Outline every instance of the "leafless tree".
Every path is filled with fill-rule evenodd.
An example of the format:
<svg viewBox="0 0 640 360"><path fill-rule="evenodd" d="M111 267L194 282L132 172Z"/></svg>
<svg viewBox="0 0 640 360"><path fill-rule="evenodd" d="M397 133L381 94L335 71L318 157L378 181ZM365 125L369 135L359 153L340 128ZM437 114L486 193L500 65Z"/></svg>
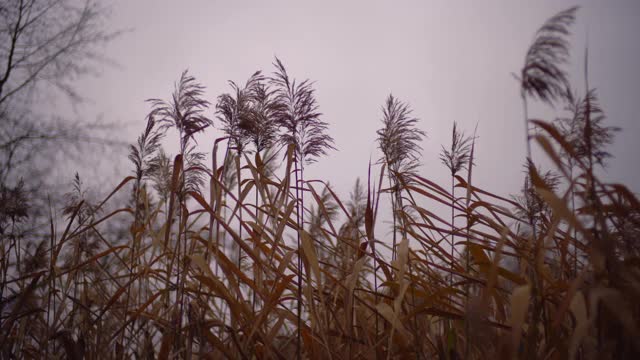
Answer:
<svg viewBox="0 0 640 360"><path fill-rule="evenodd" d="M96 0L7 0L0 3L0 185L14 187L23 177L27 191L40 188L52 169L59 162L53 161L58 154L79 156L78 147L89 144L116 145L120 142L89 134L89 130L95 130L100 124L69 120L61 114L43 112L39 107L43 99L59 100L66 99L75 105L82 101L83 97L74 89L74 82L83 75L98 73L98 66L107 60L101 53L103 46L119 34L108 30L105 22L109 14L104 2Z"/></svg>

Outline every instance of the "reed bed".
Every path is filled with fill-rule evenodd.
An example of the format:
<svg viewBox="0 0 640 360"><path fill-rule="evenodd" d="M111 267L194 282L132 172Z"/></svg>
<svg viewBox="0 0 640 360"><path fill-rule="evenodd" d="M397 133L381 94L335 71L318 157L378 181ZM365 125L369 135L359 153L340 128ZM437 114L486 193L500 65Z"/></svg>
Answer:
<svg viewBox="0 0 640 360"><path fill-rule="evenodd" d="M144 131L130 150L133 173L96 203L86 200L78 177L62 217L50 216L47 239L13 235L24 216L27 199L3 192L2 224L0 349L2 358L115 358L351 359L612 358L636 358L640 353L640 242L640 202L625 185L600 182L593 170L607 158L604 146L612 140L594 91L588 88L584 97L571 96L562 67L568 30L577 9L570 9L550 19L537 34L520 76L526 126L536 126L533 136L527 129L527 141L536 143L553 168L545 172L534 166L529 151L522 192L513 196L489 192L473 184L474 150L482 140L464 135L454 123L452 144L444 144L441 158L451 175L451 183L441 186L419 173L419 141L424 134L416 131L408 106L391 96L387 102L379 135L381 161L370 164L368 178L356 184L349 200L342 199L322 180L306 179L302 170L333 150L333 143L315 101L312 82L291 80L279 59L273 77L255 73L243 87L231 82L232 92L217 98L217 119L225 130L225 137L212 140L211 165L192 139L216 122L205 116L209 105L194 78L183 72L170 101L153 100ZM566 104L569 116L556 121L528 120L526 101L535 100ZM177 131L180 152L172 157L164 153L159 142ZM381 209L392 208L394 229L388 232L378 215ZM111 223L122 224L126 231L107 233ZM119 193L131 198L128 204L113 204Z"/></svg>

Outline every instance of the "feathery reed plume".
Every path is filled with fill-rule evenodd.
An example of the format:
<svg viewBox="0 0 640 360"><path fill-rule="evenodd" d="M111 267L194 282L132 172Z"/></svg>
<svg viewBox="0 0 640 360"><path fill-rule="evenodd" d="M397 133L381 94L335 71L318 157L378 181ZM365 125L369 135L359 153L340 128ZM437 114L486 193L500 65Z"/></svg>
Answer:
<svg viewBox="0 0 640 360"><path fill-rule="evenodd" d="M343 240L339 242L338 247L341 263L339 267L344 277L348 270L348 266L356 259L358 259L357 252L364 251L360 247L366 237L365 233L363 230L365 219L365 214L367 203L367 195L361 181L358 177L350 193L349 199L346 203L347 218L339 230L339 236Z"/></svg>
<svg viewBox="0 0 640 360"><path fill-rule="evenodd" d="M364 225L366 206L366 192L359 177L358 176L350 193L349 199L346 203L346 208L349 218L341 229L345 229L346 233L353 230L360 231ZM362 234L358 234L354 236L359 236Z"/></svg>
<svg viewBox="0 0 640 360"><path fill-rule="evenodd" d="M24 190L24 182L20 181L15 187L9 187L2 185L0 189L0 236L4 235L9 223L15 223L27 218L29 205L27 193Z"/></svg>
<svg viewBox="0 0 640 360"><path fill-rule="evenodd" d="M192 192L199 192L205 181L206 174L204 162L206 156L205 153L198 151L196 145L190 145L186 150L184 154L185 171L184 178L183 193Z"/></svg>
<svg viewBox="0 0 640 360"><path fill-rule="evenodd" d="M294 79L290 79L285 67L277 57L274 64L276 71L270 80L274 88L276 105L274 111L275 122L282 130L278 137L282 145L295 145L295 161L302 167L316 161L320 157L327 155L328 150L335 150L333 137L326 133L329 125L321 119L321 113L319 113L312 82L307 79L298 83Z"/></svg>
<svg viewBox="0 0 640 360"><path fill-rule="evenodd" d="M547 203L539 194L531 183L530 173L539 174L540 179L546 188L552 191L556 190L560 184L560 179L558 175L551 171L542 172L538 169L533 169L531 163L524 164L526 177L523 186L521 189L521 193L512 197L513 201L517 204L515 211L516 216L521 219L525 223L532 224L539 230L544 224L548 224L551 218L551 210ZM535 230L529 229L533 232Z"/></svg>
<svg viewBox="0 0 640 360"><path fill-rule="evenodd" d="M539 100L551 105L559 100L570 96L570 87L567 73L562 67L567 61L569 54L569 42L567 38L570 34L569 27L573 24L578 7L572 7L557 14L546 21L541 28L537 31L533 42L530 46L525 57L525 62L519 77L523 107L525 136L528 161L532 161L529 133L529 126L527 96Z"/></svg>
<svg viewBox="0 0 640 360"><path fill-rule="evenodd" d="M535 37L526 54L524 66L521 71L520 78L522 97L528 96L550 104L567 96L567 91L570 89L567 72L560 67L567 62L569 55L569 42L567 38L570 34L569 27L573 24L578 7L572 7L559 13L547 20L536 33Z"/></svg>
<svg viewBox="0 0 640 360"><path fill-rule="evenodd" d="M613 139L616 132L620 131L620 128L611 126L604 126L604 122L606 118L603 110L599 103L595 89L590 89L584 98L577 97L575 94L571 95L564 110L569 111L570 117L564 117L558 118L555 122L559 129L560 133L571 147L573 151L573 156L562 149L560 154L566 159L571 168L574 157L582 161L588 162L588 157L591 156L596 163L602 166L606 166L606 160L612 156L605 148L609 145L613 143ZM587 111L591 112L590 113L589 126L587 126Z"/></svg>
<svg viewBox="0 0 640 360"><path fill-rule="evenodd" d="M471 144L471 137L465 136L464 132L458 131L457 124L454 120L452 132L452 140L449 149L445 148L442 144L442 150L440 155L440 159L443 165L445 165L449 170L452 177L462 170L468 167L469 163Z"/></svg>
<svg viewBox="0 0 640 360"><path fill-rule="evenodd" d="M253 139L249 135L248 130L254 126L255 115L252 106L252 102L255 97L256 89L264 78L260 71L256 71L247 81L243 87L238 86L234 81L227 81L232 89L232 93L226 93L219 96L216 105L216 110L217 118L222 125L222 129L229 138L231 148L242 154L248 142ZM259 142L265 140L261 138Z"/></svg>
<svg viewBox="0 0 640 360"><path fill-rule="evenodd" d="M151 158L160 147L160 141L165 134L156 127L156 122L152 116L148 116L145 131L139 136L135 145L133 144L129 145L129 153L128 158L134 165L134 174L138 185L143 178L150 174L151 166Z"/></svg>
<svg viewBox="0 0 640 360"><path fill-rule="evenodd" d="M76 172L72 181L72 189L64 195L66 202L65 206L63 209L63 214L68 216L71 219L74 215L78 224L83 224L88 221L96 215L97 207L87 200L87 190L84 189L83 182L80 177L78 172Z"/></svg>
<svg viewBox="0 0 640 360"><path fill-rule="evenodd" d="M300 251L300 232L304 227L304 164L310 164L316 161L318 157L325 156L330 148L335 150L333 138L327 133L328 124L321 119L311 81L307 79L298 83L290 78L282 62L276 56L274 65L276 70L270 80L275 89L275 102L279 104L275 110L275 121L282 131L279 135L279 141L284 145L293 147L294 157L293 161L294 165L295 188L297 223L298 275L297 340L296 345L298 358L301 358L301 319L302 259Z"/></svg>
<svg viewBox="0 0 640 360"><path fill-rule="evenodd" d="M379 160L384 163L389 170L388 175L392 194L393 228L392 258L396 259L396 247L397 241L396 237L397 219L398 213L403 209L401 195L400 180L404 179L404 175L413 173L419 165L421 147L420 143L427 134L415 126L419 120L411 115L412 111L407 103L401 101L390 94L382 108L383 114L382 122L384 126L377 131L377 138L378 146L384 156ZM405 227L400 224L401 228Z"/></svg>
<svg viewBox="0 0 640 360"><path fill-rule="evenodd" d="M153 106L148 118L153 118L160 126L161 131L174 127L179 133L180 154L184 159L181 174L182 178L180 187L180 191L191 190L197 190L197 186L201 183L202 174L200 174L203 168L200 162L204 155L196 152L192 143L195 134L203 131L208 127L213 125L212 120L205 116L204 112L208 107L210 103L203 98L204 87L196 82L195 78L189 75L185 69L176 85L170 101L155 99L146 100ZM188 171L194 174L191 179L184 173Z"/></svg>
<svg viewBox="0 0 640 360"><path fill-rule="evenodd" d="M165 206L165 215L167 215L168 210L166 209L171 191L172 162L169 156L165 153L164 149L160 148L156 155L150 160L149 167L149 178L152 183L152 187L155 191Z"/></svg>
<svg viewBox="0 0 640 360"><path fill-rule="evenodd" d="M181 153L185 153L190 142L196 133L201 132L208 127L213 125L212 120L205 116L204 112L210 104L208 101L203 98L204 91L204 87L196 82L195 78L185 70L181 75L180 80L175 85L171 100L167 101L159 99L150 99L146 101L151 102L152 110L148 116L155 118L163 128L175 128L178 132L180 136L180 147Z"/></svg>
<svg viewBox="0 0 640 360"><path fill-rule="evenodd" d="M284 105L275 99L275 91L270 89L269 85L259 81L255 85L250 88L251 107L248 116L241 118L238 125L245 133L250 142L253 144L256 153L260 154L273 146L277 139L278 131L278 125L276 122L276 116L277 112L283 110Z"/></svg>
<svg viewBox="0 0 640 360"><path fill-rule="evenodd" d="M422 149L420 143L427 134L416 127L418 119L411 115L412 111L407 103L401 101L390 94L386 101L385 105L382 109L383 113L382 123L383 127L377 131L378 139L377 137L378 145L384 156L381 160L385 163L390 170L396 173L409 173L415 170L419 166L420 152Z"/></svg>

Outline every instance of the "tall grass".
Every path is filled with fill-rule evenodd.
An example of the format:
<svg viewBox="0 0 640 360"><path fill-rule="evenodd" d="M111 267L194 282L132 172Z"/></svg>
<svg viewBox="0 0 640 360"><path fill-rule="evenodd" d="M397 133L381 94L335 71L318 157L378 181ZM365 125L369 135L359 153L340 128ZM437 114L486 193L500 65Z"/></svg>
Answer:
<svg viewBox="0 0 640 360"><path fill-rule="evenodd" d="M212 164L205 166L193 143L193 135L211 126L202 87L184 72L170 101L154 100L142 135L129 151L135 172L101 199L91 201L77 176L62 218L51 211L48 239L17 235L28 199L3 190L0 209L1 267L0 357L5 358L293 358L472 358L636 358L639 354L640 297L640 201L625 185L604 183L593 173L593 164L603 158L612 134L590 88L582 100L564 93L569 81L557 75L545 80L535 63L556 49L545 31L564 34L574 9L548 21L534 42L543 55L529 59L523 75L522 97L568 104L569 120L530 122L540 130L532 137L553 167L542 171L527 160L522 194L496 194L482 189L471 181L475 149L483 143L464 137L456 126L441 158L450 171L452 183L441 187L419 171L419 142L423 136L407 106L390 96L384 109L384 127L376 134L384 157L363 182L357 181L350 199L343 200L322 180L304 179L302 168L334 146L325 122L321 120L311 82L293 82L278 59L273 79L257 78L254 86L234 87L228 98L219 98L217 110L227 136L212 140ZM391 192L393 215L399 217L391 234L380 230L381 193ZM170 130L179 132L180 153L173 158L162 151L159 140ZM252 270L233 260L234 245L253 265ZM126 232L109 232L109 224L125 224ZM280 143L282 163L278 168L272 160ZM124 205L115 201L120 193L133 199ZM439 216L436 207L447 209L453 217ZM244 151L220 151L223 145L238 150L240 140Z"/></svg>

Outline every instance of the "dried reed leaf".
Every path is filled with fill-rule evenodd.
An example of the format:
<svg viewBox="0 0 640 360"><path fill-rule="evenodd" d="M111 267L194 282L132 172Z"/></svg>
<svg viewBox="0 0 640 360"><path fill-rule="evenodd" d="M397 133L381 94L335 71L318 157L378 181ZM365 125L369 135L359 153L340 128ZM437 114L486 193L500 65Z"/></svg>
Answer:
<svg viewBox="0 0 640 360"><path fill-rule="evenodd" d="M576 325L571 336L569 344L569 358L574 359L577 351L583 338L586 336L590 324L590 320L588 317L585 300L582 292L577 292L573 298L570 305L570 309L574 316L576 323Z"/></svg>
<svg viewBox="0 0 640 360"><path fill-rule="evenodd" d="M381 301L376 307L377 312L383 316L392 326L392 331L395 331L400 335L404 343L407 343L410 336L409 332L403 325L399 318L397 318L395 311L387 304ZM393 332L390 336L390 343L392 336Z"/></svg>
<svg viewBox="0 0 640 360"><path fill-rule="evenodd" d="M303 249L303 253L308 262L310 263L312 271L314 274L317 280L318 287L321 288L321 281L322 283L320 267L317 256L311 239L308 233L304 231L300 231L301 235L301 242Z"/></svg>
<svg viewBox="0 0 640 360"><path fill-rule="evenodd" d="M530 285L524 285L515 288L512 292L510 301L511 307L511 316L509 322L511 329L511 348L512 356L515 356L519 348L520 340L522 333L522 328L527 315L529 306L531 289Z"/></svg>

